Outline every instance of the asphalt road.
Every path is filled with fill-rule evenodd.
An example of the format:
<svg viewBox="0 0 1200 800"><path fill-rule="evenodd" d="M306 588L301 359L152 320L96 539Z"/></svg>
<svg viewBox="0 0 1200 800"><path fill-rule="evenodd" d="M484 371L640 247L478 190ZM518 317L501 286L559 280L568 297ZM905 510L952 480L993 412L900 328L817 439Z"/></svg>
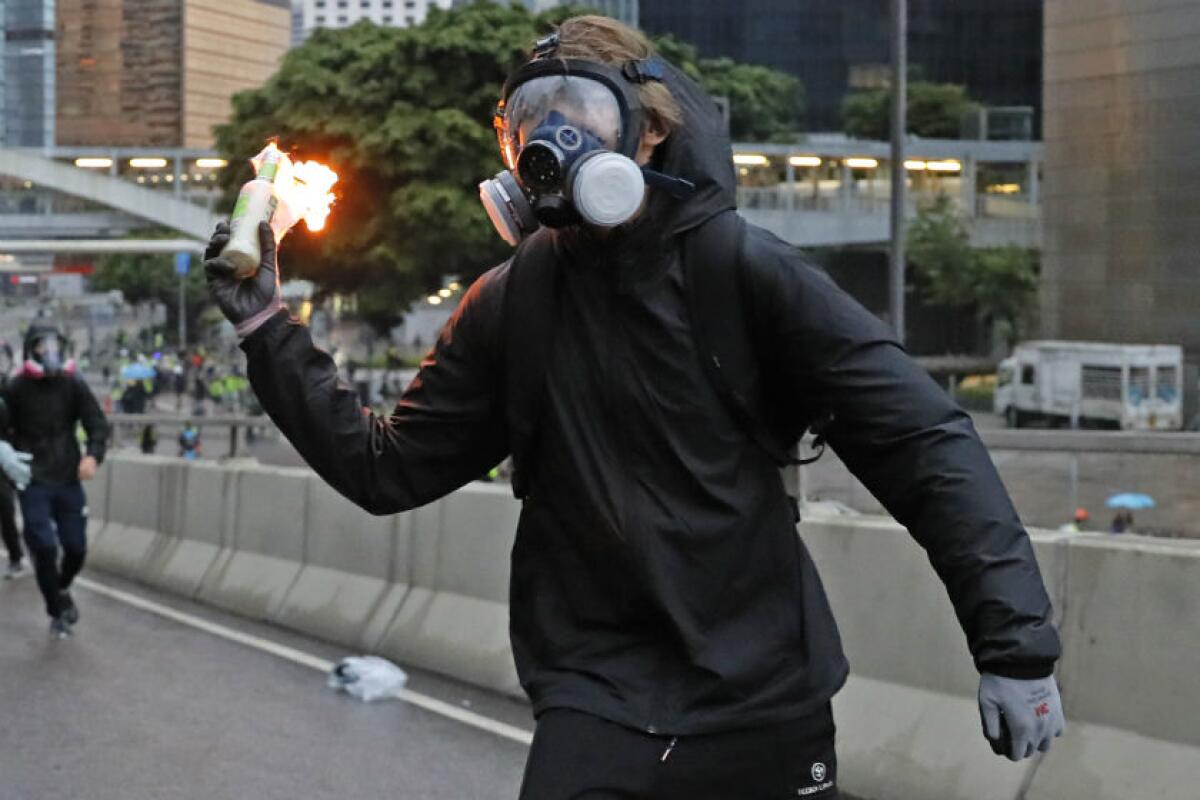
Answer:
<svg viewBox="0 0 1200 800"><path fill-rule="evenodd" d="M527 748L524 744L400 700L366 704L325 687L323 674L313 666L348 654L338 648L130 586L106 576L91 576L92 580L183 613L186 619L223 626L264 640L243 644L81 586L74 593L83 615L74 638L52 640L32 577L0 584L0 800L297 800L357 800L382 796L418 800L494 800L516 797ZM533 725L527 706L410 669L409 688L425 699L529 731ZM285 658L259 648L281 644L304 656Z"/></svg>

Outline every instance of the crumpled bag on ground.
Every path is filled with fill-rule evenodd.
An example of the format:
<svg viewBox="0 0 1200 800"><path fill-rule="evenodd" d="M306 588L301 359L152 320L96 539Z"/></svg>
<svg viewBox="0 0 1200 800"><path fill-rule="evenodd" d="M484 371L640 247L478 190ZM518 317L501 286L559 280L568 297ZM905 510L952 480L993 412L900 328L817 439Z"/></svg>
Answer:
<svg viewBox="0 0 1200 800"><path fill-rule="evenodd" d="M407 674L396 665L385 659L375 656L345 657L337 663L328 676L327 685L331 688L343 691L365 702L372 702L376 700L399 697L407 682Z"/></svg>

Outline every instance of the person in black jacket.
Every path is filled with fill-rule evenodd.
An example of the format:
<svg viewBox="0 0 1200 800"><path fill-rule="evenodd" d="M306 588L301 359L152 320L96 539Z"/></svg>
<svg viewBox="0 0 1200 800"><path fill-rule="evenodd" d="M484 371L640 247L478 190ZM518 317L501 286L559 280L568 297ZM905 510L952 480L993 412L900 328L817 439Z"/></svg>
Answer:
<svg viewBox="0 0 1200 800"><path fill-rule="evenodd" d="M281 301L272 230L261 225L262 262L256 275L240 282L220 254L229 230L219 225L205 258L210 291L241 337L252 386L268 414L316 472L348 498L374 514L390 514L434 501L514 454L523 506L511 561L511 636L517 671L538 720L521 794L530 800L577 797L702 798L837 797L832 699L849 671L816 569L794 527L793 511L774 460L729 410L706 374L688 315L681 251L686 238L736 207L730 144L712 102L680 71L656 59L643 36L608 19L584 16L566 21L506 83L496 121L507 171L480 188L491 217L518 254L473 283L391 415L371 415ZM774 409L832 418L824 432L831 446L926 550L954 605L981 676L979 699L985 735L995 751L1016 761L1048 748L1065 723L1052 672L1061 648L1030 541L968 416L907 356L888 329L776 237L744 224L747 317L760 332L765 391ZM531 289L513 278L536 254L553 261L555 329L542 348L513 352L511 332L536 321L508 317ZM519 360L545 357L544 384L512 387Z"/></svg>
<svg viewBox="0 0 1200 800"><path fill-rule="evenodd" d="M80 481L91 480L104 456L108 427L102 411L82 377L75 374L74 361L66 358L67 341L55 327L34 324L26 334L23 367L0 391L4 411L0 425L16 449L32 454L32 477L20 495L25 539L33 561L37 579L51 623L51 634L65 638L80 617L69 589L72 581L84 564L86 553L86 497ZM87 435L86 454L81 457L75 426L81 423Z"/></svg>

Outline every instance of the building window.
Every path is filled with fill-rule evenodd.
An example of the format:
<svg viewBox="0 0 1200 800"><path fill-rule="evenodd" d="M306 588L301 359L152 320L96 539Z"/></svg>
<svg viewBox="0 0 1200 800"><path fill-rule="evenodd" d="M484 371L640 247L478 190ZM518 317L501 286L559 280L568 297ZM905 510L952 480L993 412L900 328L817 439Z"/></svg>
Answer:
<svg viewBox="0 0 1200 800"><path fill-rule="evenodd" d="M392 18L389 14L382 17L382 24L386 25L390 25L392 22Z"/></svg>
<svg viewBox="0 0 1200 800"><path fill-rule="evenodd" d="M382 7L385 9L391 9L393 6L392 0L383 0Z"/></svg>
<svg viewBox="0 0 1200 800"><path fill-rule="evenodd" d="M325 15L317 15L315 18L315 24L320 26L325 24L326 20Z"/></svg>
<svg viewBox="0 0 1200 800"><path fill-rule="evenodd" d="M348 23L348 17L345 15L338 15L337 20L338 24L344 25Z"/></svg>
<svg viewBox="0 0 1200 800"><path fill-rule="evenodd" d="M405 4L405 8L410 10L415 8L415 0L406 0Z"/></svg>
<svg viewBox="0 0 1200 800"><path fill-rule="evenodd" d="M346 9L348 6L348 0L338 0L337 5L338 9Z"/></svg>
<svg viewBox="0 0 1200 800"><path fill-rule="evenodd" d="M412 16L405 16L405 22L406 26L413 26L415 23L415 18Z"/></svg>
<svg viewBox="0 0 1200 800"><path fill-rule="evenodd" d="M315 5L316 9L323 9L327 6L325 0L316 0Z"/></svg>

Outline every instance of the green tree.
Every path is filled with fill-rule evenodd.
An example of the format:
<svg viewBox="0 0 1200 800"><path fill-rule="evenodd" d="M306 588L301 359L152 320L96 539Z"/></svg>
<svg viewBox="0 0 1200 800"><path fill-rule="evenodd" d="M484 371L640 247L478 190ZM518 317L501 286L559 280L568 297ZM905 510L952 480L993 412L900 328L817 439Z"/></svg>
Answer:
<svg viewBox="0 0 1200 800"><path fill-rule="evenodd" d="M966 226L950 198L943 195L922 209L909 228L907 238L908 259L916 271L923 294L930 303L951 308L973 308L982 320L1001 324L1011 346L1019 337L1022 320L1026 317L1037 289L1038 261L1036 252L1013 245L999 247L975 249L971 247Z"/></svg>
<svg viewBox="0 0 1200 800"><path fill-rule="evenodd" d="M908 110L906 128L908 133L927 138L959 138L963 115L979 106L967 94L965 86L915 81L908 85ZM860 139L883 140L890 138L892 93L889 88L849 94L844 100L842 110L844 131L849 135Z"/></svg>
<svg viewBox="0 0 1200 800"><path fill-rule="evenodd" d="M310 278L325 292L360 292L359 312L382 330L395 322L412 300L438 287L443 274L458 274L470 280L511 252L494 232L478 199L478 182L501 169L491 122L499 90L508 74L527 59L530 44L559 20L580 10L558 8L536 16L518 4L510 6L477 0L473 5L445 10L432 8L423 25L406 28L378 27L366 21L342 30L320 30L286 56L279 71L262 87L234 95L232 121L216 128L217 147L230 164L221 177L229 207L238 188L253 175L247 162L272 137L298 158L325 161L339 173L338 197L326 231L312 235L298 225L286 242L288 278ZM796 110L786 98L799 96L798 82L768 70L725 62L697 62L694 49L667 40L664 56L687 55L683 68L711 90L733 99L735 136L771 136L793 125Z"/></svg>
<svg viewBox="0 0 1200 800"><path fill-rule="evenodd" d="M103 257L98 263L90 284L95 291L120 290L126 302L133 304L154 301L163 303L167 310L167 337L172 338L178 329L179 297L179 276L175 273L174 256L158 254L116 254ZM196 322L211 303L199 259L193 255L190 269L185 284L188 330L196 331Z"/></svg>

